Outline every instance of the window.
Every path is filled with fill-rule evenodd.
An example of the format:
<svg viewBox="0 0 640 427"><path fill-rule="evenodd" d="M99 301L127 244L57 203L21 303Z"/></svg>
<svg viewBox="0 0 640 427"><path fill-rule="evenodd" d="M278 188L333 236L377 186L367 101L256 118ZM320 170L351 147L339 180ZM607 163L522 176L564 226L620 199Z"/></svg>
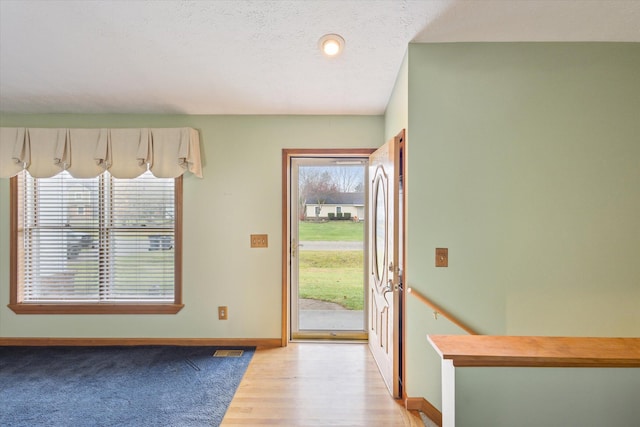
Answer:
<svg viewBox="0 0 640 427"><path fill-rule="evenodd" d="M116 179L106 172L97 177L84 179L74 178L65 171L51 178L33 178L25 170L11 180L11 307L17 313L175 313L181 309L181 208L182 178L155 178L149 171L135 179Z"/></svg>

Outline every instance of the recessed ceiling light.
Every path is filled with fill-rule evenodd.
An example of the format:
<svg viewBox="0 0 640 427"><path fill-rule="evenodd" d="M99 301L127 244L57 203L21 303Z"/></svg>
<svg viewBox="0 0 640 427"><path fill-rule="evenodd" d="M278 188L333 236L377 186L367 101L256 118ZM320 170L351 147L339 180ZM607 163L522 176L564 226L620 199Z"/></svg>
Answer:
<svg viewBox="0 0 640 427"><path fill-rule="evenodd" d="M324 55L331 57L334 57L340 54L344 48L345 43L344 39L340 36L336 34L326 34L320 38L319 42L319 46Z"/></svg>

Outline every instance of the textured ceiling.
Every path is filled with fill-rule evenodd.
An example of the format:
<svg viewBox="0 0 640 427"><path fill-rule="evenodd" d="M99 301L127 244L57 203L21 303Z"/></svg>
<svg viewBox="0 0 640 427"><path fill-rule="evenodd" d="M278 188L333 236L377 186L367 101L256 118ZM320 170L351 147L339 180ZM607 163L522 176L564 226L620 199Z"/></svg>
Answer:
<svg viewBox="0 0 640 427"><path fill-rule="evenodd" d="M383 114L408 42L510 41L640 41L640 0L462 0L412 0L184 1L87 1L83 0L29 1L0 0L0 111L18 113L166 113L205 114ZM343 56L331 59L321 56L317 39L327 33L340 33L347 42Z"/></svg>

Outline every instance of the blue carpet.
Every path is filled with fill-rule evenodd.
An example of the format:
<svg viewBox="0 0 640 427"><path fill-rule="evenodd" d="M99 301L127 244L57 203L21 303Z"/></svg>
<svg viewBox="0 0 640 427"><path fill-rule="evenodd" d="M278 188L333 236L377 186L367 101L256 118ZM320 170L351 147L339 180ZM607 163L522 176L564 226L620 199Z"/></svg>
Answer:
<svg viewBox="0 0 640 427"><path fill-rule="evenodd" d="M242 357L211 357L218 347L194 347L147 346L139 347L0 347L0 427L67 426L215 426L219 425L253 355L255 348L233 347L245 350Z"/></svg>

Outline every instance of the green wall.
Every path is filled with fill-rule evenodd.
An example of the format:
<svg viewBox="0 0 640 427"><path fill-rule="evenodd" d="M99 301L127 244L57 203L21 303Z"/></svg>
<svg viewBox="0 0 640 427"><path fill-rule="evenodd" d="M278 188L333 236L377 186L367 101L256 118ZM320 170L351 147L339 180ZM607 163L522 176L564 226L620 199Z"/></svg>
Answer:
<svg viewBox="0 0 640 427"><path fill-rule="evenodd" d="M405 54L398 73L385 113L385 142L394 137L403 129L407 130L408 126L409 113L408 108L408 56Z"/></svg>
<svg viewBox="0 0 640 427"><path fill-rule="evenodd" d="M9 179L0 179L0 337L157 337L180 338L281 338L281 154L283 148L312 148L377 147L383 144L383 116L147 116L125 115L112 116L76 115L2 115L0 119L0 126L65 127L194 127L200 131L204 180L186 173L184 183L183 300L186 307L176 315L82 315L17 315L7 308L9 293ZM269 234L269 249L249 249L249 236L252 232ZM217 321L217 308L221 304L229 307L229 321Z"/></svg>
<svg viewBox="0 0 640 427"><path fill-rule="evenodd" d="M640 369L633 368L458 368L456 374L456 427L599 427L605 426L618 427L636 427L640 418L640 406L638 402L638 391L640 387Z"/></svg>
<svg viewBox="0 0 640 427"><path fill-rule="evenodd" d="M640 109L640 43L453 43L449 44L410 44L408 55L408 217L407 284L425 294L485 335L640 336ZM426 342L426 334L462 333L445 320L434 320L431 310L409 297L407 308L407 395L425 398L440 408L440 362L435 352ZM481 407L497 410L492 426L563 425L532 419L515 419L496 394L487 393L474 397L480 404L458 406L460 425L489 425L470 423L474 411ZM478 385L471 370L459 374L457 380L460 397ZM555 387L532 381L537 373L526 371L523 380L533 385L532 394L543 396ZM434 248L449 247L449 268L434 268ZM635 410L628 407L627 412L608 411L620 425L627 425ZM507 381L508 373L494 369L495 382ZM547 404L562 405L561 394Z"/></svg>

